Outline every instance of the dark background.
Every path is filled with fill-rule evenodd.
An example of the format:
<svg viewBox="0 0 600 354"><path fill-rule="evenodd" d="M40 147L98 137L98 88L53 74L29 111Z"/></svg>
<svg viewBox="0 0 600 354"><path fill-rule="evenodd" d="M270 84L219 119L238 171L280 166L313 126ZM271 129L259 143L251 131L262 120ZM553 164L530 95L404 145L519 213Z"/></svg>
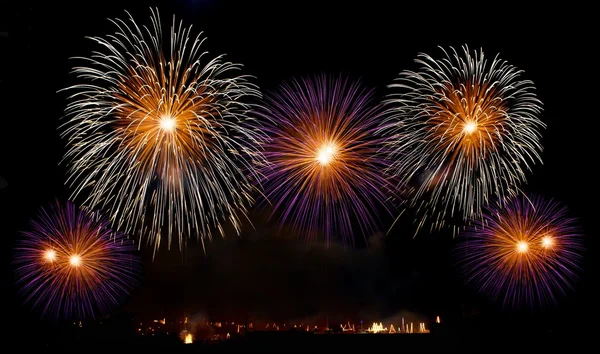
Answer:
<svg viewBox="0 0 600 354"><path fill-rule="evenodd" d="M414 60L419 52L440 56L439 46L482 48L489 59L496 55L525 71L525 78L533 81L545 109L540 118L549 126L543 133L543 165L536 165L524 190L549 196L567 205L580 222L586 236L587 253L581 280L558 307L539 314L501 309L465 286L455 267L452 234L443 232L412 238L414 229L409 220L401 219L387 237L374 237L369 248L344 249L340 246L305 245L302 241L275 235L273 224L257 211L252 212L255 230L247 226L243 235L213 242L204 257L201 247L192 244L183 252L162 250L153 261L150 250L142 249L145 265L144 284L133 293L123 310L141 317L155 318L201 313L213 319L244 318L283 320L328 317L346 320L384 321L402 313L413 313L429 321L438 314L451 321L477 320L489 324L532 325L568 330L588 319L596 312L596 273L593 263L596 254L597 216L597 104L598 60L594 55L597 36L593 35L592 9L573 4L538 8L527 5L448 3L442 5L426 2L395 5L374 1L350 3L318 1L283 1L278 5L260 1L124 1L51 2L6 2L0 12L1 73L0 178L0 232L5 265L4 304L9 310L11 327L18 333L38 323L12 287L14 281L10 260L14 240L40 208L57 198L65 200L70 192L64 185L66 166L58 164L66 148L56 129L66 103L66 95L56 91L74 83L69 57L89 55L93 43L84 36L103 36L115 31L108 18L126 18L128 9L138 24L149 24L150 7L159 7L165 33L173 16L208 36L204 48L214 55L226 53L229 60L244 64L244 73L256 76L255 81L264 92L276 89L282 79L322 73L349 75L376 89L377 97L384 98L388 86L402 69L417 69ZM391 217L381 230L384 235L392 223Z"/></svg>

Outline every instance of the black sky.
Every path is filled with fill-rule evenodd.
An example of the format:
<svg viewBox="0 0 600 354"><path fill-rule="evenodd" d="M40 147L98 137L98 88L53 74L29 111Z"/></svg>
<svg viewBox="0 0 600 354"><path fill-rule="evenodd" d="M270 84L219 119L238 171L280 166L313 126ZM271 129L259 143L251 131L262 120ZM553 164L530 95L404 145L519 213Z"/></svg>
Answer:
<svg viewBox="0 0 600 354"><path fill-rule="evenodd" d="M150 7L158 7L164 23L173 16L207 35L206 48L213 54L226 53L229 60L244 64L244 73L256 76L256 82L263 91L275 90L282 80L319 73L346 74L375 89L381 99L387 92L387 87L401 70L417 68L413 61L419 52L440 55L436 46L482 48L489 58L496 54L521 69L536 85L538 97L545 105L541 118L548 126L543 135L543 165L534 166L526 190L554 198L568 205L573 215L579 217L586 236L587 258L583 278L570 298L565 300L560 314L584 314L594 303L596 276L592 259L596 252L597 184L596 179L597 89L590 89L598 79L591 9L572 5L534 7L496 3L472 5L451 3L441 6L428 2L403 6L371 1L349 5L344 2L281 1L278 6L261 1L95 1L74 3L18 2L8 11L0 11L8 25L2 27L1 91L0 191L2 246L7 265L10 260L12 243L38 209L56 199L67 199L70 190L63 186L66 170L59 162L65 149L56 129L66 103L66 96L56 91L73 83L70 57L89 54L91 42L84 36L103 36L115 30L106 18L125 18L127 9L139 23L149 23ZM206 258L198 245L181 254L178 250L161 251L153 262L149 251L142 252L146 262L144 286L135 292L125 308L139 315L151 307L152 315L204 312L213 317L240 316L302 318L329 312L342 316L376 316L384 318L402 311L453 316L476 307L497 314L497 308L487 309L484 300L465 288L453 267L451 235L425 235L413 240L409 225L402 224L376 246L353 250L315 244L308 246L297 240L272 237L272 224L259 216L255 221L256 231L246 231L241 240L233 235L208 247ZM26 313L10 285L12 306L18 316ZM12 284L11 267L7 267L6 284Z"/></svg>

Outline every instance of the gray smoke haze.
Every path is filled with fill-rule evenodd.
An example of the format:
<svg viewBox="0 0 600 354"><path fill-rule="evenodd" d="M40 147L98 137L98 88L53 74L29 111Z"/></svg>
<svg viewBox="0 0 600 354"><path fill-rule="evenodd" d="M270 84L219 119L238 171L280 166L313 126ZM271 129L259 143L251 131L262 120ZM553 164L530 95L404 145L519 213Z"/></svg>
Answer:
<svg viewBox="0 0 600 354"><path fill-rule="evenodd" d="M427 259L414 261L423 254L435 254L435 249L428 246L423 253L410 248L391 254L388 246L390 238L380 233L369 237L368 247L344 247L341 243L318 241L307 242L303 237L288 230L278 231L276 222L267 222L252 214L253 228L244 224L244 233L238 237L232 229L226 230L226 239L216 236L206 247L206 254L199 243L190 242L181 252L175 242L170 251L163 246L154 259L152 244L141 243L141 253L144 260L143 283L131 295L124 309L143 319L170 318L182 319L186 315L200 313L212 321L243 321L247 318L254 323L284 322L291 323L338 324L363 320L364 324L385 320L403 309L417 312L424 310L414 305L429 304L430 282L422 275ZM447 292L437 291L439 297L447 297Z"/></svg>
<svg viewBox="0 0 600 354"><path fill-rule="evenodd" d="M201 246L191 244L181 253L177 250L159 252L155 261L148 261L145 284L129 303L138 307L132 311L161 311L168 315L181 316L185 313L201 313L212 321L242 321L247 318L254 323L291 322L307 322L324 324L327 319L332 323L343 323L360 320L368 321L381 320L395 316L402 308L417 311L412 305L423 298L422 277L415 262L399 262L386 254L385 239L380 233L369 237L369 247L363 248L344 247L340 244L315 241L308 242L290 232L279 233L263 224L240 237L216 238L207 245L205 256Z"/></svg>

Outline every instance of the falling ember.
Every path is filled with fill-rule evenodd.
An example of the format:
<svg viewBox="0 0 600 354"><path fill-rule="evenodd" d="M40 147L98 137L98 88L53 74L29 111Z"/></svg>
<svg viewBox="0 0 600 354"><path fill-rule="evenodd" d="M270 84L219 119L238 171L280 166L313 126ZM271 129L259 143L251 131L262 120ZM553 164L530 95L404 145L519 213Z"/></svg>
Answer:
<svg viewBox="0 0 600 354"><path fill-rule="evenodd" d="M436 316L436 323L440 323L440 316Z"/></svg>
<svg viewBox="0 0 600 354"><path fill-rule="evenodd" d="M185 338L184 343L187 344L191 344L193 343L192 336L190 333L188 333Z"/></svg>

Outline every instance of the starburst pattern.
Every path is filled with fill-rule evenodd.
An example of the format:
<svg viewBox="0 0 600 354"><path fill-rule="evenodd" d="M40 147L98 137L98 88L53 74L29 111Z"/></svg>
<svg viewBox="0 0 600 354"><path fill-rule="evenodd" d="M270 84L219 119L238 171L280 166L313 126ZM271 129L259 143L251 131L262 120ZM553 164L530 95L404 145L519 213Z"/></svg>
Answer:
<svg viewBox="0 0 600 354"><path fill-rule="evenodd" d="M496 301L500 301L506 306L517 307L524 306L538 307L556 303L559 297L565 294L568 288L572 288L581 270L583 251L583 236L576 219L569 216L567 208L556 201L547 200L539 196L527 197L523 195L500 205L491 206L485 210L484 218L476 221L461 235L457 254L461 271L465 275L467 282Z"/></svg>
<svg viewBox="0 0 600 354"><path fill-rule="evenodd" d="M228 222L238 234L248 209L254 201L253 192L258 188L256 168L264 159L259 148L264 136L247 114L254 99L261 98L258 89L250 83L247 76L233 75L241 66L223 60L222 56L211 58L202 50L204 39L201 34L192 37L191 27L187 28L173 20L170 35L163 39L158 11L152 11L152 27L139 27L131 16L127 22L117 19L111 22L118 28L114 35L91 39L101 48L89 58L80 58L86 65L74 67L74 72L82 82L67 88L72 93L66 111L69 120L61 127L63 136L68 139L69 185L74 186L73 199L84 195L83 204L106 211L116 227L126 232L144 237L157 249L166 234L169 247L175 234L181 249L184 236L196 236L204 243L216 231L224 236L224 222Z"/></svg>
<svg viewBox="0 0 600 354"><path fill-rule="evenodd" d="M329 241L338 237L348 244L354 243L355 229L366 238L378 230L378 212L389 213L388 199L391 195L389 185L381 172L385 164L378 152L381 139L374 133L382 118L382 107L374 101L373 93L344 78L329 78L324 76L295 80L282 84L279 90L268 96L261 114L266 118L265 129L271 137L264 150L269 165L263 169L266 198L270 201L282 224L291 224L294 230L310 239L322 235Z"/></svg>
<svg viewBox="0 0 600 354"><path fill-rule="evenodd" d="M107 314L116 309L139 282L141 275L141 263L132 240L128 240L125 234L111 230L109 221L96 212L80 209L70 202L63 204L58 202L50 208L42 209L37 218L32 219L30 229L22 233L22 237L18 239L13 253L16 272L16 280L27 304L31 304L34 309L40 310L43 317L55 319L85 319Z"/></svg>
<svg viewBox="0 0 600 354"><path fill-rule="evenodd" d="M419 71L403 71L395 83L389 86L393 90L386 102L391 111L380 131L387 136L386 143L392 163L386 172L398 179L398 186L403 190L412 190L409 206L417 210L418 230L430 219L432 230L441 229L448 219L463 221L480 216L484 205L491 199L504 200L516 194L533 164L541 161L541 130L546 126L539 118L541 103L535 96L533 82L521 78L523 72L497 57L489 62L482 51L471 53L465 45L462 52L444 50L445 57L438 59L421 53L416 61L420 66Z"/></svg>

